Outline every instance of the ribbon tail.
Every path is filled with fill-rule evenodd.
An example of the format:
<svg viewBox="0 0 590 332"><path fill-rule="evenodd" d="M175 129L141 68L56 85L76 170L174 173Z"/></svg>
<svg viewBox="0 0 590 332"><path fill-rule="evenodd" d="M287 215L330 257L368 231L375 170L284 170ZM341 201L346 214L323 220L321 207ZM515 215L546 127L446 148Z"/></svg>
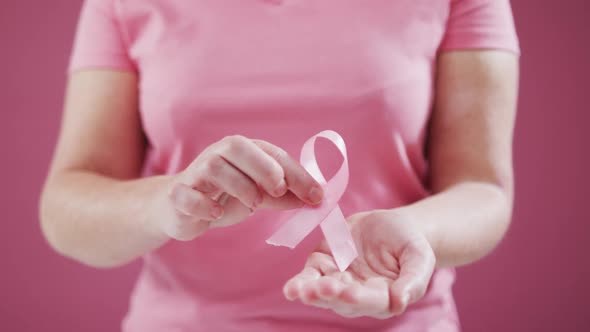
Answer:
<svg viewBox="0 0 590 332"><path fill-rule="evenodd" d="M340 271L345 271L358 255L352 236L345 218L339 206L336 206L324 220L320 225L335 261Z"/></svg>

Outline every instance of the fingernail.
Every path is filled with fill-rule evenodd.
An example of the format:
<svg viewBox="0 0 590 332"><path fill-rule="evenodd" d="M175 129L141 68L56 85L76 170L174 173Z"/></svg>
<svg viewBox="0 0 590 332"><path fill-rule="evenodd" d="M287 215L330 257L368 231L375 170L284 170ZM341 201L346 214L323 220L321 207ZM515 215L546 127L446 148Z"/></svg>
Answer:
<svg viewBox="0 0 590 332"><path fill-rule="evenodd" d="M229 198L230 196L226 193L222 193L220 197L218 199L218 203L222 206L224 206Z"/></svg>
<svg viewBox="0 0 590 332"><path fill-rule="evenodd" d="M275 188L274 193L277 196L282 196L286 193L287 189L287 185L284 179L281 179L281 181L277 187Z"/></svg>
<svg viewBox="0 0 590 332"><path fill-rule="evenodd" d="M314 204L318 204L322 201L323 195L323 194L321 189L317 187L314 187L309 191L308 196L309 200Z"/></svg>
<svg viewBox="0 0 590 332"><path fill-rule="evenodd" d="M219 206L214 206L211 210L211 216L217 219L221 218L223 216L224 212L223 208L222 208Z"/></svg>

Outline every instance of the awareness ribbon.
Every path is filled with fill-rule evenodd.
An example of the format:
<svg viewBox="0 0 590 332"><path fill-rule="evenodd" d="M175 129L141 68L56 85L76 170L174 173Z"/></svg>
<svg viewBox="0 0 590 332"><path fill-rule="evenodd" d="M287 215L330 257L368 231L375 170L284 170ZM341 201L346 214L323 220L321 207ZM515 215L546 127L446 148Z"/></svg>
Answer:
<svg viewBox="0 0 590 332"><path fill-rule="evenodd" d="M301 152L300 161L303 166L317 182L321 184L324 190L324 198L318 207L305 206L300 209L275 232L266 242L273 245L294 248L319 225L326 239L339 270L344 271L358 255L352 236L338 202L344 193L348 183L349 173L346 147L343 138L333 130L325 130L312 137L305 142ZM318 166L315 154L315 142L318 137L328 139L337 147L344 159L339 169L330 181L326 181Z"/></svg>

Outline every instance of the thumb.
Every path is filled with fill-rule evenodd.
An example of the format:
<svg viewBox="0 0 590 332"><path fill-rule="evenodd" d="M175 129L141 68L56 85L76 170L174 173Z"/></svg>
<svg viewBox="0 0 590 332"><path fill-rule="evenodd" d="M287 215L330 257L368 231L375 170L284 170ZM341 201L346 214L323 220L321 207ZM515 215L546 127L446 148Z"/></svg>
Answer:
<svg viewBox="0 0 590 332"><path fill-rule="evenodd" d="M273 197L264 193L263 197L263 202L258 206L261 208L279 210L287 210L299 208L303 207L305 204L303 201L290 191L287 191L287 193L280 197Z"/></svg>

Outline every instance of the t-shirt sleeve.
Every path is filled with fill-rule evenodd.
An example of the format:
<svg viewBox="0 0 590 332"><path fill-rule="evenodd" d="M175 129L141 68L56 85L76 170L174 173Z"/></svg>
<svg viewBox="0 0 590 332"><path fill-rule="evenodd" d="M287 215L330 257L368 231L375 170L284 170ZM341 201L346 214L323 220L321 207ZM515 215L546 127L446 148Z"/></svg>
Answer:
<svg viewBox="0 0 590 332"><path fill-rule="evenodd" d="M450 15L447 24L445 35L440 48L441 51L464 49L497 49L510 51L520 55L520 49L517 34L515 28L511 6L509 0L451 0L450 11Z"/></svg>
<svg viewBox="0 0 590 332"><path fill-rule="evenodd" d="M135 71L135 66L129 57L122 29L116 14L113 0L84 0L79 18L68 70L71 71L88 68L104 68Z"/></svg>

